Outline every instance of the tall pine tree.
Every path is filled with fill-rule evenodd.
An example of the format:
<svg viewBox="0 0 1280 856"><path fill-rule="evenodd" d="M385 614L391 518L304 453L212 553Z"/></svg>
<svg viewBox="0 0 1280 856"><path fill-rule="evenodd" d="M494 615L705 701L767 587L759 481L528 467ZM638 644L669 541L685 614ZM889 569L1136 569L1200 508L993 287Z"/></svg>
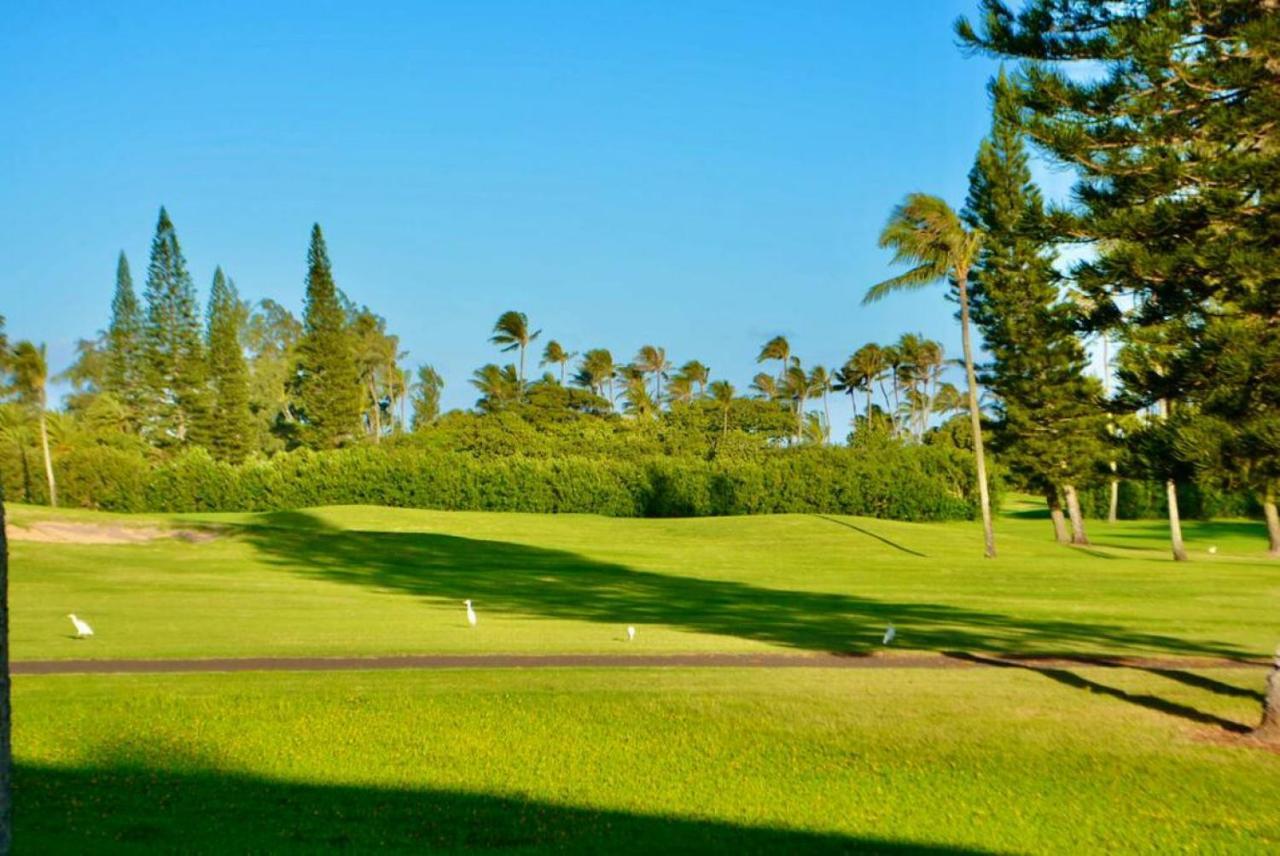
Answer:
<svg viewBox="0 0 1280 856"><path fill-rule="evenodd" d="M991 136L982 142L971 177L965 218L986 235L973 273L972 312L992 358L981 378L996 397L994 440L1005 464L1030 487L1046 497L1058 540L1067 541L1062 512L1064 499L1071 517L1073 543L1087 543L1076 489L1097 477L1106 423L1098 380L1085 375L1086 354L1075 332L1074 311L1062 298L1060 278L1053 264L1052 250L1045 238L1045 213L1042 197L1031 177L1010 84L1003 72L992 82L994 113Z"/></svg>
<svg viewBox="0 0 1280 856"><path fill-rule="evenodd" d="M165 209L161 209L152 245L145 290L146 314L143 332L144 430L154 444L167 445L201 442L208 423L207 394L207 374L195 288L186 266L173 225Z"/></svg>
<svg viewBox="0 0 1280 856"><path fill-rule="evenodd" d="M118 259L115 289L111 305L111 317L106 337L106 362L103 388L123 406L129 418L136 421L140 415L144 399L143 374L143 316L133 285L129 265L122 250Z"/></svg>
<svg viewBox="0 0 1280 856"><path fill-rule="evenodd" d="M206 440L213 454L220 459L236 462L242 461L251 450L256 439L250 409L249 375L240 335L246 313L232 282L225 276L219 266L215 271L207 313L207 335L206 342L213 416Z"/></svg>
<svg viewBox="0 0 1280 856"><path fill-rule="evenodd" d="M345 312L335 284L323 235L319 224L314 224L311 234L304 313L304 333L298 347L298 363L295 382L303 443L310 447L320 449L337 447L352 438L358 430L362 403L361 389Z"/></svg>
<svg viewBox="0 0 1280 856"><path fill-rule="evenodd" d="M1135 297L1125 337L1160 360L1130 372L1129 399L1179 422L1181 410L1195 410L1197 397L1223 383L1207 354L1198 357L1204 332L1217 316L1239 314L1271 326L1280 314L1280 243L1273 238L1280 215L1280 149L1272 142L1280 115L1280 0L1172 0L1102 3L1029 0L1016 15L1003 0L983 0L983 15L978 28L963 19L957 24L961 40L990 53L1023 61L1015 82L1025 130L1041 149L1077 171L1076 207L1055 217L1058 231L1074 240L1092 242L1096 255L1076 265L1075 278L1095 304L1116 318L1115 297ZM1187 558L1178 536L1176 479L1171 468L1166 478L1174 558ZM1146 348L1150 338L1160 339L1160 353ZM1133 385L1145 377L1156 382L1149 388Z"/></svg>

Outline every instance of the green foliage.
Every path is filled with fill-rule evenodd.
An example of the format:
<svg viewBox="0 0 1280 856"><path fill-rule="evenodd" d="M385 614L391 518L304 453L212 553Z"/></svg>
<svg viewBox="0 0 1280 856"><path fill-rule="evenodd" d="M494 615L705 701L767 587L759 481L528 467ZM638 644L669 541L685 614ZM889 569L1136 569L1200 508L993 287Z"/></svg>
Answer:
<svg viewBox="0 0 1280 856"><path fill-rule="evenodd" d="M247 313L236 292L234 285L218 267L215 271L208 309L207 348L214 418L208 432L208 447L216 457L233 462L242 461L252 450L253 437L250 404L249 377L240 334Z"/></svg>
<svg viewBox="0 0 1280 856"><path fill-rule="evenodd" d="M992 83L994 117L991 135L982 144L970 177L970 189L965 216L985 236L972 275L971 310L992 360L979 376L995 397L994 448L1026 489L1042 495L1053 494L1066 484L1082 488L1097 479L1105 458L1106 415L1102 405L1102 385L1085 374L1087 358L1076 332L1075 311L1060 299L1060 284L1046 236L1044 206L1038 188L1033 184L1013 102L1012 86L1003 73Z"/></svg>
<svg viewBox="0 0 1280 856"><path fill-rule="evenodd" d="M496 447L449 450L404 443L377 448L362 446L320 453L302 450L234 465L216 459L204 448L191 448L156 465L137 452L95 446L76 450L57 462L68 504L118 511L200 511L275 510L333 504L373 504L397 507L663 517L781 513L837 513L914 520L958 519L973 515L975 500L969 457L955 449L888 444L870 451L812 446L748 458L705 460L638 453L619 459L572 454L549 456L505 455Z"/></svg>
<svg viewBox="0 0 1280 856"><path fill-rule="evenodd" d="M412 423L414 430L422 429L436 421L440 415L440 396L444 386L444 378L430 365L419 366L416 382L413 387L411 395L412 413Z"/></svg>
<svg viewBox="0 0 1280 856"><path fill-rule="evenodd" d="M144 431L158 446L205 442L209 420L207 393L207 371L194 284L188 272L173 224L162 207L152 243L145 294L147 304L143 332Z"/></svg>
<svg viewBox="0 0 1280 856"><path fill-rule="evenodd" d="M142 310L134 290L127 258L122 250L117 263L116 283L111 305L111 315L106 337L106 363L102 386L103 391L110 393L126 408L132 421L136 422L143 408L146 394L145 386L144 321Z"/></svg>
<svg viewBox="0 0 1280 856"><path fill-rule="evenodd" d="M303 335L297 347L297 370L293 379L302 439L308 447L320 449L337 447L349 441L357 431L361 408L361 391L351 338L347 329L347 318L339 299L323 235L318 223L312 229L309 249Z"/></svg>

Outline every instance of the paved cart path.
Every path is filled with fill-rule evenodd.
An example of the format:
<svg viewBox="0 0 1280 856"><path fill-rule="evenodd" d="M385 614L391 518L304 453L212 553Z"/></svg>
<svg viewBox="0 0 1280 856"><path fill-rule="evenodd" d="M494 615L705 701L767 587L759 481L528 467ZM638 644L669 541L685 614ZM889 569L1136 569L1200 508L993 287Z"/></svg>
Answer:
<svg viewBox="0 0 1280 856"><path fill-rule="evenodd" d="M994 667L1068 668L1081 667L1162 669L1202 669L1260 667L1268 665L1265 661L1231 660L1214 658L1042 657L953 654L854 655L848 654L735 654L695 653L688 654L622 655L576 654L411 655L362 657L261 657L194 659L97 659L12 661L11 672L17 675L278 671L345 671L406 669L607 668L661 667L682 668L821 668L866 669L902 668L943 669Z"/></svg>

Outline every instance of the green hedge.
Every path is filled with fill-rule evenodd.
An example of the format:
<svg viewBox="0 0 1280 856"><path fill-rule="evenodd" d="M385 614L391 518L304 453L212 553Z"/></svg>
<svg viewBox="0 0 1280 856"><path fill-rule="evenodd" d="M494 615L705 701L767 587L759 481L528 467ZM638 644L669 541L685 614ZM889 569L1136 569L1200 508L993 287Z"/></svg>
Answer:
<svg viewBox="0 0 1280 856"><path fill-rule="evenodd" d="M774 513L841 513L909 520L961 519L975 516L976 503L971 457L951 448L888 446L876 449L806 448L773 451L754 459L714 462L694 458L662 457L623 461L585 457L477 457L463 453L434 451L409 446L363 447L320 453L297 451L235 466L214 460L203 449L193 449L155 465L136 453L101 447L82 448L56 460L62 504L121 511L264 511L337 504L367 504L418 508L663 517Z"/></svg>
<svg viewBox="0 0 1280 856"><path fill-rule="evenodd" d="M1226 492L1211 486L1189 483L1180 483L1177 488L1179 513L1183 518L1203 520L1254 517L1260 516L1261 510L1255 498L1244 492ZM1119 484L1117 507L1118 519L1164 519L1167 515L1165 484L1123 478ZM1081 492L1081 508L1086 517L1106 519L1109 503L1109 484L1103 483Z"/></svg>

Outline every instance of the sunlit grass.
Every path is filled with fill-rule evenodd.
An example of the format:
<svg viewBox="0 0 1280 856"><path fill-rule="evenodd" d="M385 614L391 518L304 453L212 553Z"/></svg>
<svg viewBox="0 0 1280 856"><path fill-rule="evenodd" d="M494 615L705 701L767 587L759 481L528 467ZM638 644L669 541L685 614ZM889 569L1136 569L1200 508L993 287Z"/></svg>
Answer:
<svg viewBox="0 0 1280 856"><path fill-rule="evenodd" d="M1160 522L1091 523L1092 548L1068 548L1052 543L1047 521L1018 514L1017 506L999 521L1000 559L984 561L974 524L914 524L855 518L796 516L667 520L418 511L359 507L270 515L206 515L132 518L19 507L11 511L18 524L40 518L218 527L223 537L208 543L161 541L135 545L11 544L14 659L264 655L513 652L872 651L889 620L899 627L897 649L1266 656L1275 642L1275 615L1280 613L1280 563L1266 559L1260 523L1188 523L1192 564L1171 562ZM68 611L88 617L99 633L92 641L72 640ZM481 625L468 630L460 600L475 599ZM622 642L627 624L640 628L635 645Z"/></svg>
<svg viewBox="0 0 1280 856"><path fill-rule="evenodd" d="M507 847L591 852L848 850L865 843L884 850L894 844L1004 852L1274 852L1280 845L1280 820L1266 808L1280 790L1280 755L1238 745L1222 729L1061 683L1033 671L559 670L57 677L20 677L16 682L17 838L28 852L94 851L125 845L162 851L245 852L322 847ZM1261 670L1214 670L1200 686L1133 670L1080 669L1073 673L1097 684L1241 723L1255 720Z"/></svg>

